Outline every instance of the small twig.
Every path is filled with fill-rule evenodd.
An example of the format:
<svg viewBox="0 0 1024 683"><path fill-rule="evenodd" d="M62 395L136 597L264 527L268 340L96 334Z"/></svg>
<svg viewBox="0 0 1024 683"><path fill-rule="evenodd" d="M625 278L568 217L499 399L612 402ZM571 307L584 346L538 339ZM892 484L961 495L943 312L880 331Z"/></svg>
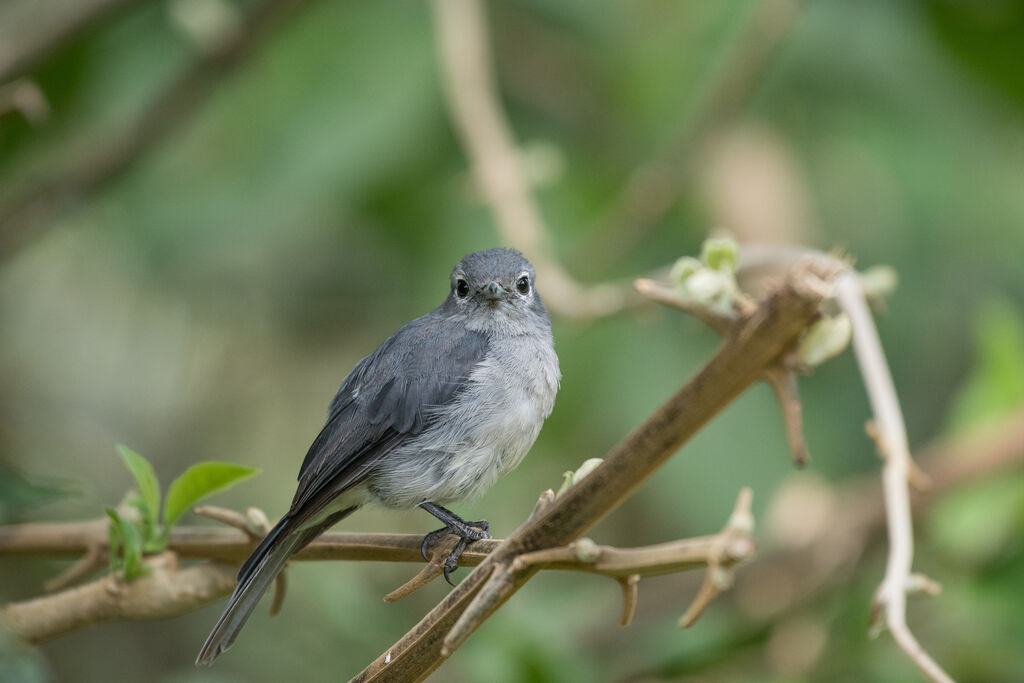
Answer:
<svg viewBox="0 0 1024 683"><path fill-rule="evenodd" d="M707 558L707 568L702 586L688 608L679 621L680 627L688 628L696 622L710 603L719 593L732 585L734 573L733 564L748 558L753 554L753 545L750 535L753 529L753 516L751 510L753 492L748 486L741 490L734 507L733 512L724 529L714 539Z"/></svg>
<svg viewBox="0 0 1024 683"><path fill-rule="evenodd" d="M44 590L49 593L59 591L88 576L103 565L106 553L104 548L99 545L91 545L83 556L72 565L55 577L46 581L44 585Z"/></svg>
<svg viewBox="0 0 1024 683"><path fill-rule="evenodd" d="M254 541L259 541L263 536L255 532L250 526L249 519L244 515L234 510L210 505L197 506L192 510L196 515L217 521L242 531Z"/></svg>
<svg viewBox="0 0 1024 683"><path fill-rule="evenodd" d="M386 602L395 602L409 595L418 590L443 574L443 563L432 560L423 566L421 570L411 579L396 589L385 595L382 599Z"/></svg>
<svg viewBox="0 0 1024 683"><path fill-rule="evenodd" d="M401 586L384 596L383 601L388 602L394 602L407 596L418 590L443 574L444 561L460 540L457 536L450 534L444 537L431 548L430 559L417 574Z"/></svg>
<svg viewBox="0 0 1024 683"><path fill-rule="evenodd" d="M269 612L270 616L276 616L280 611L287 593L287 571L281 571L275 579L275 590L272 603Z"/></svg>
<svg viewBox="0 0 1024 683"><path fill-rule="evenodd" d="M765 379L772 388L775 395L781 411L786 430L787 439L793 461L798 467L803 467L810 460L804 436L802 410L795 371L781 365L770 369L765 374Z"/></svg>
<svg viewBox="0 0 1024 683"><path fill-rule="evenodd" d="M719 591L716 585L715 577L720 568L713 561L709 566L704 578L701 586L697 594L684 614L680 618L678 623L681 628L689 628L698 620L712 600L716 597Z"/></svg>
<svg viewBox="0 0 1024 683"><path fill-rule="evenodd" d="M640 575L636 574L631 575L617 579L622 590L622 610L620 620L620 625L627 628L631 623L635 614L638 602L638 586L640 579Z"/></svg>
<svg viewBox="0 0 1024 683"><path fill-rule="evenodd" d="M647 299L689 314L704 323L712 329L725 337L734 326L737 319L716 312L706 307L682 299L675 288L648 278L639 278L634 281L634 288Z"/></svg>

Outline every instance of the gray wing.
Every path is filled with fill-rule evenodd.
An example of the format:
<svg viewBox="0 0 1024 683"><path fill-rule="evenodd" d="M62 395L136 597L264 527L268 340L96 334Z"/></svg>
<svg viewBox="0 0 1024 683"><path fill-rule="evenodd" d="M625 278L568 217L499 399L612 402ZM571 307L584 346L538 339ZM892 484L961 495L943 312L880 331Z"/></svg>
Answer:
<svg viewBox="0 0 1024 683"><path fill-rule="evenodd" d="M299 474L299 483L289 514L296 521L309 518L345 490L363 480L381 458L396 447L429 427L438 407L448 402L465 384L473 369L483 359L489 339L482 333L467 331L462 323L430 313L407 324L356 365L344 381L331 403L327 422L307 453Z"/></svg>

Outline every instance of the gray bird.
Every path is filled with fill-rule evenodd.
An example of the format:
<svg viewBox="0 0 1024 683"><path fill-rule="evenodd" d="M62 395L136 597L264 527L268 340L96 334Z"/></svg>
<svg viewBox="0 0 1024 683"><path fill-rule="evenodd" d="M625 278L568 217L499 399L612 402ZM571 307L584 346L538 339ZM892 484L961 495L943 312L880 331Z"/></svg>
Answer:
<svg viewBox="0 0 1024 683"><path fill-rule="evenodd" d="M232 644L259 600L292 556L331 526L364 505L374 502L390 508L421 507L446 525L424 537L421 549L425 559L429 546L449 532L461 538L443 565L446 580L468 543L489 537L487 521L467 522L441 505L481 495L503 474L514 468L530 449L553 406L561 377L552 339L550 319L535 286L535 269L518 251L498 248L466 255L450 274L450 293L437 309L406 324L354 367L329 405L327 422L310 447L299 472L297 489L289 510L242 565L233 594L198 655L196 664L209 664Z"/></svg>

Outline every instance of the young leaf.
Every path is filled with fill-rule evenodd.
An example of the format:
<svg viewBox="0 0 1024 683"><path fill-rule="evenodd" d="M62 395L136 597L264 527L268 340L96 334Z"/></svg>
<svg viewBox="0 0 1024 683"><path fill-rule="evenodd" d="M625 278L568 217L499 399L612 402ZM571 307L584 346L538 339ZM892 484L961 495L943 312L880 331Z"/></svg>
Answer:
<svg viewBox="0 0 1024 683"><path fill-rule="evenodd" d="M260 470L230 463L210 461L193 465L172 482L167 493L164 510L164 523L166 528L171 527L194 503L211 494L225 490L241 480L259 473Z"/></svg>
<svg viewBox="0 0 1024 683"><path fill-rule="evenodd" d="M145 458L123 445L118 445L117 450L120 456L135 478L143 504L141 511L143 515L144 535L147 539L155 536L156 527L160 506L160 494L158 482L152 466Z"/></svg>
<svg viewBox="0 0 1024 683"><path fill-rule="evenodd" d="M120 519L119 515L113 508L107 507L106 514L110 517L112 522L108 526L108 549L110 568L110 572L115 572L123 568L123 536L121 532Z"/></svg>
<svg viewBox="0 0 1024 683"><path fill-rule="evenodd" d="M148 569L142 564L143 546L143 539L133 524L120 516L115 509L107 507L106 512L113 522L110 526L111 554L112 569L123 568L125 581L130 581L146 573ZM114 553L115 537L118 552Z"/></svg>

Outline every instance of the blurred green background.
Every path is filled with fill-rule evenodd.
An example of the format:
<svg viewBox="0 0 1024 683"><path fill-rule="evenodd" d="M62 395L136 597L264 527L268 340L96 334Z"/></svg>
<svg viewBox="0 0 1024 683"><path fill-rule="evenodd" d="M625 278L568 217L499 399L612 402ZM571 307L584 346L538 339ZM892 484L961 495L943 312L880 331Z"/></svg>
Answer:
<svg viewBox="0 0 1024 683"><path fill-rule="evenodd" d="M218 458L263 468L264 473L215 500L219 504L284 512L298 466L347 370L398 327L443 300L450 268L464 253L500 244L491 216L476 194L444 103L429 4L407 2L290 2L239 55L203 61L203 36L265 6L240 0L121 1L0 90L0 514L4 522L93 518L132 485L113 448L122 441L150 458L164 482L195 461ZM879 324L915 446L965 430L1024 405L1024 3L1016 1L590 2L520 0L487 5L501 94L559 258L584 283L631 278L696 252L712 228L725 228L737 237L845 249L863 266L892 264L901 280ZM645 580L634 625L619 628L620 590L605 578L551 572L540 575L491 619L434 676L439 681L902 681L920 678L887 636L867 639L868 605L884 569L884 539L878 539L841 585L768 620L728 593L688 632L674 626L700 581L699 574ZM2 669L12 680L214 682L348 679L411 627L448 589L441 581L393 606L379 599L415 572L412 566L305 562L290 569L291 587L282 614L270 620L261 606L232 650L207 671L191 663L221 604L172 620L101 625L28 651L0 638ZM553 319L564 378L557 405L529 458L481 500L455 507L468 518L488 518L497 536L511 531L562 473L613 446L710 357L718 339L694 320L652 307L585 323ZM910 600L909 621L926 648L960 681L1023 681L1024 475L1019 469L944 497L919 523L916 568L945 584L941 598ZM724 522L741 485L753 486L759 521L793 471L772 393L762 384L738 399L621 508L588 533L601 544L638 545L715 532ZM848 352L801 381L814 482L834 482L879 468L863 426L869 409ZM5 53L88 3L71 0L6 0L0 7L0 66ZM0 600L28 599L66 562L1 559ZM424 533L435 526L424 513L368 511L337 528ZM96 172L122 145L139 147L110 173ZM136 120L169 122L138 145ZM193 88L167 91L191 68ZM764 554L774 542L767 530L758 537ZM19 204L41 187L39 202Z"/></svg>

